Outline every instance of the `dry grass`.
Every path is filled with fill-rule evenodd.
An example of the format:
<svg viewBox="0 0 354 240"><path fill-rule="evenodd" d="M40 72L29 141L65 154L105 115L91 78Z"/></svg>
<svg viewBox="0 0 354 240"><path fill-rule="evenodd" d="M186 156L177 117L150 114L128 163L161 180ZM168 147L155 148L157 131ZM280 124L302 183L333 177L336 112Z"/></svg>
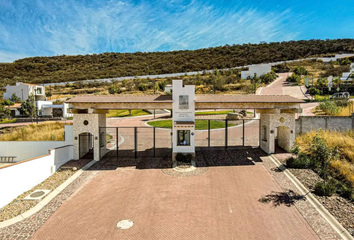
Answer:
<svg viewBox="0 0 354 240"><path fill-rule="evenodd" d="M15 127L7 129L4 133L0 134L0 141L64 141L64 123L58 122L47 122L40 124L31 124L24 127Z"/></svg>
<svg viewBox="0 0 354 240"><path fill-rule="evenodd" d="M345 132L327 131L321 131L316 134L321 135L326 142L328 147L331 148L338 147L340 155L339 159L331 159L331 167L335 169L339 173L348 181L354 186L354 132L352 131ZM301 151L305 153L310 153L312 143L317 131L312 131L308 133L301 135L296 138L296 144L299 145Z"/></svg>

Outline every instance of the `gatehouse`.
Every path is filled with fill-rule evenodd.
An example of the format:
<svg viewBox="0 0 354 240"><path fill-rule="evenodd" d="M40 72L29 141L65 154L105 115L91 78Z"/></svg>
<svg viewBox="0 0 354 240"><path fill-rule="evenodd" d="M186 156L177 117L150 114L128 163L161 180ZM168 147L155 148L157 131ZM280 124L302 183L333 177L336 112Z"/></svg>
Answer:
<svg viewBox="0 0 354 240"><path fill-rule="evenodd" d="M297 114L302 112L300 105L303 101L290 96L280 95L195 95L195 85L189 85L183 86L183 80L173 80L172 95L122 95L78 96L66 102L70 104L73 113L74 137L74 159L79 159L90 152L94 160L100 160L104 155L112 150L116 150L117 154L122 150L120 143L124 141L130 142L132 146L126 145L128 150L133 152L136 158L140 148L149 149L151 154L156 156L156 150L165 148L170 149L173 159L177 153L188 153L195 154L195 146L210 146L211 142L217 146L227 147L233 145L245 146L247 143L247 131L252 132L257 139L257 144L249 143L257 146L269 154L274 153L276 136L279 146L288 151L290 150L295 140L295 119ZM170 109L172 116L172 129L163 130L146 126L142 127L128 127L122 126L111 128L106 126L106 112L115 109ZM204 131L196 130L195 125L195 110L209 110L211 109L235 109L254 110L258 118L249 121L241 120L233 125L225 119L225 129L219 130L211 130L209 121L209 129ZM108 148L106 142L111 142ZM148 134L149 138L144 139ZM110 139L106 140L108 135Z"/></svg>

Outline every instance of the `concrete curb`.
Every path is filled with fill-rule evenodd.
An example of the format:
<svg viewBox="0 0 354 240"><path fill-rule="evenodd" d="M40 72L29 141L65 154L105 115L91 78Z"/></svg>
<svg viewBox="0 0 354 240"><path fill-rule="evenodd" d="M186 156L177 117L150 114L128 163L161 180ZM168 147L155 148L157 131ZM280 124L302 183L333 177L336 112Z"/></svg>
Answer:
<svg viewBox="0 0 354 240"><path fill-rule="evenodd" d="M286 175L297 188L315 208L321 215L331 226L344 240L354 240L354 239L349 233L335 218L314 196L287 168L282 164L279 161L274 155L270 155L270 158L275 165Z"/></svg>
<svg viewBox="0 0 354 240"><path fill-rule="evenodd" d="M60 193L69 185L75 180L86 170L98 161L93 160L87 164L70 177L64 182L50 193L41 201L35 206L22 214L11 219L1 222L0 223L0 228L3 228L11 225L21 221L31 216L36 213L40 210L45 206Z"/></svg>

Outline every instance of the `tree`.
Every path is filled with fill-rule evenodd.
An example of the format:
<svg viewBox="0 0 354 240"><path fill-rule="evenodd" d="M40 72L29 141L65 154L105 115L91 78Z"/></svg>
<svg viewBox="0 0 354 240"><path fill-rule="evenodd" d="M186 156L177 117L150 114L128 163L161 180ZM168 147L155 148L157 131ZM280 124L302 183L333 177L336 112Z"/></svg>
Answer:
<svg viewBox="0 0 354 240"><path fill-rule="evenodd" d="M17 102L15 103L20 102L21 102L21 99L14 93L13 93L10 99L12 102Z"/></svg>
<svg viewBox="0 0 354 240"><path fill-rule="evenodd" d="M23 102L22 103L20 108L18 108L18 110L22 116L31 117L31 118L36 116L36 108L33 94L31 94L27 100Z"/></svg>
<svg viewBox="0 0 354 240"><path fill-rule="evenodd" d="M1 103L0 104L0 121L1 121L5 118L9 118L11 113L10 109L6 106Z"/></svg>
<svg viewBox="0 0 354 240"><path fill-rule="evenodd" d="M52 96L52 93L53 92L49 91L45 93L46 97L48 97L50 100Z"/></svg>

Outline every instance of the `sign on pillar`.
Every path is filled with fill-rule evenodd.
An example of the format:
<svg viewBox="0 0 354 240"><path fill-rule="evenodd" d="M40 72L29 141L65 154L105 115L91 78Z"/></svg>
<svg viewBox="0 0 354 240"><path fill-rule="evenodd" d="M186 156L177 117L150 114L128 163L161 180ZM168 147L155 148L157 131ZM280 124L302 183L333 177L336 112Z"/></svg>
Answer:
<svg viewBox="0 0 354 240"><path fill-rule="evenodd" d="M177 153L189 154L187 153L195 154L195 85L188 85L183 87L183 80L173 80L173 88L172 92L173 100L173 110L172 108L173 116L172 143L173 147L173 158L174 160Z"/></svg>

